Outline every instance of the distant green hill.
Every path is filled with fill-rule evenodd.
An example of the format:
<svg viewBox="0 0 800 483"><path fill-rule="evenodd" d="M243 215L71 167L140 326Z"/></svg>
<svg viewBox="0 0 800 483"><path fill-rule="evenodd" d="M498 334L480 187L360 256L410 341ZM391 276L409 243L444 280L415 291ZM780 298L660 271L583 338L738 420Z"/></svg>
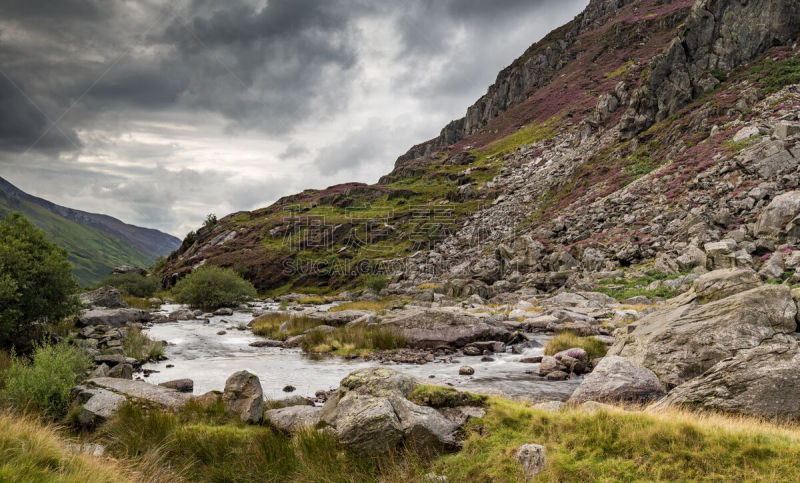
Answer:
<svg viewBox="0 0 800 483"><path fill-rule="evenodd" d="M94 226L73 221L56 213L42 205L43 200L18 192L0 189L0 219L11 212L21 212L37 226L47 233L50 239L69 252L69 259L74 267L73 272L78 282L84 286L93 284L103 279L115 267L123 265L132 265L142 267L149 267L158 256L154 253L147 253L135 247L133 243L116 234L107 232ZM162 255L168 255L172 249L168 246L161 248ZM124 225L130 229L145 230L129 225ZM160 232L155 232L166 237L174 238ZM181 242L175 238L177 245ZM94 216L105 216L88 214Z"/></svg>

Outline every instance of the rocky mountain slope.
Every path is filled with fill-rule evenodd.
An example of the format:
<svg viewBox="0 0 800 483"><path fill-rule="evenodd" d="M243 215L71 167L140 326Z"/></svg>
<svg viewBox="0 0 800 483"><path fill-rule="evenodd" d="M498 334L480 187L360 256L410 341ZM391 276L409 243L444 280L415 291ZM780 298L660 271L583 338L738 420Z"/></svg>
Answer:
<svg viewBox="0 0 800 483"><path fill-rule="evenodd" d="M113 268L121 265L150 266L158 257L167 255L181 244L179 239L156 230L126 224L110 216L85 212L57 205L46 200L27 194L0 177L0 217L10 212L20 211L46 232L54 242L68 250L76 278L81 284L88 285L96 282L108 275Z"/></svg>
<svg viewBox="0 0 800 483"><path fill-rule="evenodd" d="M775 226L764 230L754 225L759 214L781 194L798 188L797 159L800 64L796 40L800 31L800 3L793 1L592 0L584 13L535 44L505 70L463 118L447 125L438 137L411 149L397 160L394 170L374 185L353 183L291 195L260 211L232 214L190 235L170 258L163 273L165 286L204 263L234 267L262 289L288 290L314 286L338 288L360 285L365 274L380 271L394 278L389 291L412 293L428 282L443 285L451 295L493 297L525 286L548 291L564 286L589 289L623 269L655 266L660 273L676 274L699 268L748 266L782 278L786 267L771 260L787 249Z"/></svg>

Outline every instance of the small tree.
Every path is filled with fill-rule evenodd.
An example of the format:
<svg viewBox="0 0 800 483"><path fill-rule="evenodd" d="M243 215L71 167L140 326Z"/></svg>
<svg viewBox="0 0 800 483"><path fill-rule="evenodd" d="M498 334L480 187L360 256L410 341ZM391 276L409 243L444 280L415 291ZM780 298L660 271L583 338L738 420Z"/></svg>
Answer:
<svg viewBox="0 0 800 483"><path fill-rule="evenodd" d="M178 302L205 309L214 309L227 306L232 306L251 297L255 297L258 293L251 283L243 279L232 270L210 265L199 268L179 281L172 290L173 294Z"/></svg>
<svg viewBox="0 0 800 483"><path fill-rule="evenodd" d="M217 218L215 214L211 213L212 214L208 214L204 222L204 227L209 230L213 228L217 223L218 222Z"/></svg>
<svg viewBox="0 0 800 483"><path fill-rule="evenodd" d="M109 285L115 287L124 295L126 295L144 298L153 296L159 287L159 282L157 278L152 276L148 277L135 272L129 272L124 274L110 275L103 280L99 285Z"/></svg>
<svg viewBox="0 0 800 483"><path fill-rule="evenodd" d="M23 351L28 350L36 336L36 322L45 323L54 322L76 313L81 305L76 297L77 285L71 274L72 265L68 262L66 251L47 241L44 234L19 213L13 213L0 222L0 346L8 348L14 346Z"/></svg>

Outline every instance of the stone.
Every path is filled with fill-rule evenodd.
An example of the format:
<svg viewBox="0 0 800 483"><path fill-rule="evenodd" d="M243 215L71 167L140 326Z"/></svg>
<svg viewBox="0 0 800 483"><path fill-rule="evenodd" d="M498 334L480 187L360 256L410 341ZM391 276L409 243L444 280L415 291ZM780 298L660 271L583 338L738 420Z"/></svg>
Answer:
<svg viewBox="0 0 800 483"><path fill-rule="evenodd" d="M264 411L264 419L277 429L289 433L294 433L302 429L315 426L319 421L321 408L307 405L296 405Z"/></svg>
<svg viewBox="0 0 800 483"><path fill-rule="evenodd" d="M116 288L109 286L104 286L92 291L83 293L78 296L82 304L89 307L103 308L107 308L111 309L116 308L128 308L128 304L124 301L120 292Z"/></svg>
<svg viewBox="0 0 800 483"><path fill-rule="evenodd" d="M695 296L698 300L704 303L722 299L732 295L761 286L761 280L758 274L750 269L736 269L734 270L718 270L704 274L697 278L693 284L692 289Z"/></svg>
<svg viewBox="0 0 800 483"><path fill-rule="evenodd" d="M568 400L573 404L580 404L587 401L646 403L659 398L665 394L664 388L654 373L645 367L634 365L626 358L615 356L607 356L602 358L596 368L588 375L584 379Z"/></svg>
<svg viewBox="0 0 800 483"><path fill-rule="evenodd" d="M336 327L340 327L365 316L373 315L372 311L358 310L341 310L343 311L331 312L312 312L306 315L307 317L320 322L322 324Z"/></svg>
<svg viewBox="0 0 800 483"><path fill-rule="evenodd" d="M172 312L168 315L169 320L177 321L178 320L192 320L196 317L193 311L186 309L180 309Z"/></svg>
<svg viewBox="0 0 800 483"><path fill-rule="evenodd" d="M550 372L562 371L567 368L554 357L550 356L543 356L540 364L539 371L539 375L543 377L547 376Z"/></svg>
<svg viewBox="0 0 800 483"><path fill-rule="evenodd" d="M93 389L90 397L83 405L77 417L78 422L84 426L93 427L111 418L118 410L127 399L123 396L104 389Z"/></svg>
<svg viewBox="0 0 800 483"><path fill-rule="evenodd" d="M769 419L800 420L800 373L797 368L800 363L800 347L791 335L779 335L762 345L740 351L732 357L721 361L710 368L703 374L678 386L654 406L655 409L671 406L683 406L691 409L708 410L718 412L735 413Z"/></svg>
<svg viewBox="0 0 800 483"><path fill-rule="evenodd" d="M223 393L219 391L210 391L196 398L195 399L196 403L206 410L222 402Z"/></svg>
<svg viewBox="0 0 800 483"><path fill-rule="evenodd" d="M554 371L550 372L544 377L548 380L553 381L560 381L565 380L569 378L569 374L567 372L559 370Z"/></svg>
<svg viewBox="0 0 800 483"><path fill-rule="evenodd" d="M263 339L252 342L248 345L252 347L282 347L285 342L277 340L269 339Z"/></svg>
<svg viewBox="0 0 800 483"><path fill-rule="evenodd" d="M473 342L489 340L494 341L509 341L513 333L506 328L487 319L470 314L436 309L407 309L398 314L386 317L379 326L396 330L405 336L409 348L428 349L434 349L444 346L460 348Z"/></svg>
<svg viewBox="0 0 800 483"><path fill-rule="evenodd" d="M180 393L174 390L140 381L114 378L93 378L88 381L89 384L118 393L129 398L144 400L174 410L184 407L191 398L190 395Z"/></svg>
<svg viewBox="0 0 800 483"><path fill-rule="evenodd" d="M529 479L534 477L543 471L546 466L546 451L545 447L537 444L525 444L516 450L514 454L515 458L522 468L525 477Z"/></svg>
<svg viewBox="0 0 800 483"><path fill-rule="evenodd" d="M160 386L172 389L182 393L193 393L194 383L192 379L185 378L183 379L177 379L164 382L157 384Z"/></svg>
<svg viewBox="0 0 800 483"><path fill-rule="evenodd" d="M778 238L786 226L790 222L800 214L800 191L792 191L777 196L771 201L759 216L756 223L755 230L756 236L765 236Z"/></svg>
<svg viewBox="0 0 800 483"><path fill-rule="evenodd" d="M293 406L313 406L314 402L310 399L299 395L293 395L295 396L290 396L280 399L266 401L266 407L269 409L276 409ZM325 391L322 391L322 394L325 395Z"/></svg>
<svg viewBox="0 0 800 483"><path fill-rule="evenodd" d="M758 273L764 280L776 279L782 276L784 272L784 259L782 253L778 252L774 252L767 261L763 263Z"/></svg>
<svg viewBox="0 0 800 483"><path fill-rule="evenodd" d="M133 369L132 365L125 363L121 364L117 364L108 371L108 377L115 378L132 380L133 376Z"/></svg>
<svg viewBox="0 0 800 483"><path fill-rule="evenodd" d="M635 327L626 334L619 333L615 343L609 350L607 354L628 357L633 364L649 368L670 389L702 374L723 359L734 356L738 351L758 346L775 335L793 333L797 325L795 319L797 308L786 286L764 285L707 303L697 303L703 299L690 293L677 297L663 309L644 317L635 323Z"/></svg>
<svg viewBox="0 0 800 483"><path fill-rule="evenodd" d="M545 401L543 402L536 403L532 405L532 408L546 411L551 412L557 412L561 410L566 407L566 403L559 401Z"/></svg>
<svg viewBox="0 0 800 483"><path fill-rule="evenodd" d="M468 345L463 348L463 352L465 356L477 356L482 355L483 351L477 347L473 345Z"/></svg>
<svg viewBox="0 0 800 483"><path fill-rule="evenodd" d="M147 271L141 268L129 265L124 265L115 267L112 271L110 275L123 275L129 273L135 273L142 276L147 276Z"/></svg>
<svg viewBox="0 0 800 483"><path fill-rule="evenodd" d="M718 242L712 242L704 244L704 248L707 258L707 268L711 270L718 269L732 268L735 267L735 260L732 255L737 246L735 240L731 239L725 239Z"/></svg>
<svg viewBox="0 0 800 483"><path fill-rule="evenodd" d="M233 309L229 308L221 308L216 310L213 314L213 315L218 316L232 316L234 312Z"/></svg>
<svg viewBox="0 0 800 483"><path fill-rule="evenodd" d="M118 364L128 364L132 365L136 364L136 360L132 358L126 357L120 354L105 354L99 355L93 357L94 362L100 364L106 364L109 366L114 366Z"/></svg>
<svg viewBox="0 0 800 483"><path fill-rule="evenodd" d="M344 378L336 392L327 400L320 414L320 421L332 428L341 443L357 453L372 455L390 452L405 442L411 442L422 451L438 448L454 448L457 425L432 408L417 405L408 400L407 396L417 385L415 379L383 366L355 371Z"/></svg>
<svg viewBox="0 0 800 483"><path fill-rule="evenodd" d="M225 387L222 398L227 412L237 414L242 421L253 424L257 423L261 421L264 403L263 392L260 382L257 376L246 371L240 371L231 375L226 381Z"/></svg>
<svg viewBox="0 0 800 483"><path fill-rule="evenodd" d="M796 123L786 122L779 122L775 129L775 134L777 138L784 141L790 138L800 135L800 124Z"/></svg>
<svg viewBox="0 0 800 483"><path fill-rule="evenodd" d="M746 126L739 130L732 138L733 142L740 142L751 138L760 134L760 130L758 126L750 125L751 126Z"/></svg>
<svg viewBox="0 0 800 483"><path fill-rule="evenodd" d="M459 369L459 375L473 375L475 372L474 368L473 368L469 366L461 366Z"/></svg>
<svg viewBox="0 0 800 483"><path fill-rule="evenodd" d="M85 311L78 317L78 325L82 327L85 326L91 326L102 325L114 327L124 327L136 323L149 321L150 317L149 312L143 310L128 308L118 308L114 309L100 308L96 308Z"/></svg>

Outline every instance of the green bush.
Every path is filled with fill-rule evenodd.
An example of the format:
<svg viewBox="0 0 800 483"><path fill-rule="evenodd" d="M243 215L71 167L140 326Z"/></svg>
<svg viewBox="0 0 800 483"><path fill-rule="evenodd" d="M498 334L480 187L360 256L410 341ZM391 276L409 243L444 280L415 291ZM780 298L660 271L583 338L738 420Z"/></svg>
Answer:
<svg viewBox="0 0 800 483"><path fill-rule="evenodd" d="M156 277L147 277L135 272L130 272L125 274L111 275L102 281L100 285L109 285L115 287L124 295L133 296L143 298L152 297L159 288L159 282Z"/></svg>
<svg viewBox="0 0 800 483"><path fill-rule="evenodd" d="M607 349L606 344L599 340L592 337L580 337L571 332L563 332L553 337L546 345L544 349L544 354L552 356L559 352L573 348L581 348L585 350L589 356L590 360L599 357L605 356Z"/></svg>
<svg viewBox="0 0 800 483"><path fill-rule="evenodd" d="M367 276L365 279L365 286L370 289L378 293L382 290L388 285L388 281L386 277L382 275L374 275L372 276Z"/></svg>
<svg viewBox="0 0 800 483"><path fill-rule="evenodd" d="M64 342L54 345L41 345L36 347L30 360L12 355L11 367L3 374L4 387L0 393L0 398L6 404L18 410L35 412L46 418L56 420L66 415L69 403L70 389L74 386L78 379L91 365L91 358L80 349Z"/></svg>
<svg viewBox="0 0 800 483"><path fill-rule="evenodd" d="M214 266L203 266L180 280L172 290L173 294L177 302L204 309L215 309L220 307L231 306L248 298L257 296L257 292L251 283L243 279L232 270Z"/></svg>
<svg viewBox="0 0 800 483"><path fill-rule="evenodd" d="M67 252L46 240L45 235L20 214L14 213L0 221L0 348L16 346L19 351L27 352L38 337L37 328L43 326L34 322L54 323L65 317L76 313L80 305L76 295L77 285L72 277L70 264L67 259Z"/></svg>

